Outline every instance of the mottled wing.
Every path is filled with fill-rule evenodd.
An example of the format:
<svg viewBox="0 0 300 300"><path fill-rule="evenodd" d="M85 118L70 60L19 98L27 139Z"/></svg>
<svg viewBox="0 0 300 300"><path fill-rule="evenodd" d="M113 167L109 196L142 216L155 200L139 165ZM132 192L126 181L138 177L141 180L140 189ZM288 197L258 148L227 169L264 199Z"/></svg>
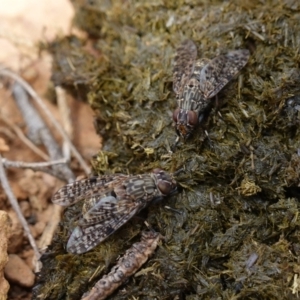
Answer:
<svg viewBox="0 0 300 300"><path fill-rule="evenodd" d="M91 197L100 193L102 188L108 183L112 181L116 177L116 173L115 175L96 176L76 181L75 181L64 186L55 193L52 198L52 202L59 205L64 206L68 206L73 204L88 197ZM118 176L125 176L127 175L118 174Z"/></svg>
<svg viewBox="0 0 300 300"><path fill-rule="evenodd" d="M112 197L108 197L99 201L97 205L90 210L87 215L80 220L80 225L74 229L67 243L67 251L71 253L78 254L86 252L96 246L108 237L135 215L142 207L141 202L137 201L134 201L129 197L118 201ZM90 223L95 223L95 224L90 225ZM94 222L97 220L97 223Z"/></svg>
<svg viewBox="0 0 300 300"><path fill-rule="evenodd" d="M200 77L201 71L211 60L206 58L202 58L198 60L195 63L194 70L192 75L195 76L198 80Z"/></svg>
<svg viewBox="0 0 300 300"><path fill-rule="evenodd" d="M122 201L117 199L116 196L111 196L107 192L102 196L93 197L86 200L84 204L83 214L78 223L81 226L88 226L103 222L114 217L118 212L121 214L125 213L128 208ZM132 201L129 198L128 202L128 206L130 206ZM123 197L125 202L127 197ZM87 207L88 211L84 212ZM93 205L91 204L96 203Z"/></svg>
<svg viewBox="0 0 300 300"><path fill-rule="evenodd" d="M185 40L178 48L176 52L176 55L174 59L173 78L173 89L176 94L180 94L184 86L193 73L195 61L197 56L197 49L193 41L189 40Z"/></svg>
<svg viewBox="0 0 300 300"><path fill-rule="evenodd" d="M199 79L200 83L200 88L205 98L211 98L215 96L237 73L245 66L249 58L250 54L248 50L244 49L245 50L240 50L232 51L224 55L220 55L213 59L204 66L201 71Z"/></svg>

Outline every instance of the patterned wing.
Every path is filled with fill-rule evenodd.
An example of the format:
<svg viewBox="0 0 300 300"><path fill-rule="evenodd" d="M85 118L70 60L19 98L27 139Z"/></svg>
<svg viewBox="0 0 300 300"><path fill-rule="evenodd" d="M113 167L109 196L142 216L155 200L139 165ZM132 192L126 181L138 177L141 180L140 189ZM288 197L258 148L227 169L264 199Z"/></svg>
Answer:
<svg viewBox="0 0 300 300"><path fill-rule="evenodd" d="M250 54L248 50L244 49L245 50L240 50L232 51L224 55L220 55L213 59L202 68L199 79L200 83L200 88L205 98L212 98L245 66L249 58Z"/></svg>
<svg viewBox="0 0 300 300"><path fill-rule="evenodd" d="M195 61L197 56L197 49L193 41L189 40L185 40L178 48L176 52L176 55L174 59L173 78L173 89L176 94L180 94L184 86L193 73Z"/></svg>
<svg viewBox="0 0 300 300"><path fill-rule="evenodd" d="M71 253L78 254L86 252L99 244L123 225L137 213L137 212L144 207L140 201L133 201L129 196L123 199L119 200L111 196L109 196L102 199L90 210L85 214L79 222L79 224L73 231L67 243L67 251Z"/></svg>
<svg viewBox="0 0 300 300"><path fill-rule="evenodd" d="M85 198L94 196L99 194L104 186L115 178L116 174L112 175L96 176L76 181L75 181L64 186L55 193L52 198L52 202L59 205L64 206L68 206L76 203L81 200ZM119 174L119 176L127 176L125 175Z"/></svg>

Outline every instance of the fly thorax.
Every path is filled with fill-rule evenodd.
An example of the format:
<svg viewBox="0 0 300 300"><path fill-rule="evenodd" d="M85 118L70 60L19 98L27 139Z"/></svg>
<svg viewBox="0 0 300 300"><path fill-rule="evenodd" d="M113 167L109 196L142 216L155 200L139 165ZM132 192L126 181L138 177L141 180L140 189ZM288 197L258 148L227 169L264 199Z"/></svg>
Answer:
<svg viewBox="0 0 300 300"><path fill-rule="evenodd" d="M130 179L126 187L126 192L130 195L135 199L140 199L148 195L152 195L155 191L156 190L154 181L153 180L150 175L144 175L142 176L137 176Z"/></svg>
<svg viewBox="0 0 300 300"><path fill-rule="evenodd" d="M201 96L201 89L200 91L199 81L195 78L191 78L188 82L184 87L183 94L183 98L187 101L193 101L197 102L200 100Z"/></svg>

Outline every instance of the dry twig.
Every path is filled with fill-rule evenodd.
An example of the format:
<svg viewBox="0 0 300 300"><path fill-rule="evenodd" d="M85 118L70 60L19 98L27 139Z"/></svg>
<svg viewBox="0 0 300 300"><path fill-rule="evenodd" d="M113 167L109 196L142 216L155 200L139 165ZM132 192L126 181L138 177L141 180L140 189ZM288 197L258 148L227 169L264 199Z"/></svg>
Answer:
<svg viewBox="0 0 300 300"><path fill-rule="evenodd" d="M50 156L51 160L56 160L62 158L62 154L58 145L52 135L47 126L44 122L35 108L31 104L28 98L27 94L21 85L16 82L13 85L12 89L15 100L22 114L27 126L29 130L29 137L36 142L41 142L46 148ZM73 173L69 167L56 165L57 166L52 166L52 170L55 175L63 180L68 181L71 179L76 179Z"/></svg>
<svg viewBox="0 0 300 300"><path fill-rule="evenodd" d="M124 256L120 258L115 267L114 266L109 274L103 276L88 293L84 294L81 300L98 300L105 299L111 294L131 276L145 263L155 250L161 237L159 233L152 231L142 232L142 237L140 242L135 243L125 252Z"/></svg>
<svg viewBox="0 0 300 300"><path fill-rule="evenodd" d="M28 163L20 161L11 161L4 158L1 160L5 167L10 167L21 168L23 169L28 168L37 171L43 171L44 168L55 165L61 164L65 164L68 162L67 159L61 159L53 161L45 162L40 162Z"/></svg>
<svg viewBox="0 0 300 300"><path fill-rule="evenodd" d="M32 89L30 85L26 82L19 76L13 72L7 69L3 68L0 71L0 75L7 76L17 81L28 93L36 102L41 108L58 131L62 136L68 143L71 149L73 154L76 158L87 175L90 173L90 169L71 141L70 139L59 123L56 120L36 92Z"/></svg>
<svg viewBox="0 0 300 300"><path fill-rule="evenodd" d="M30 163L19 161L11 161L4 158L2 160L3 165L7 168L9 167L25 169L31 169L35 171L41 171L49 174L55 177L58 175L51 169L48 167L53 167L53 166L61 164L66 164L68 161L66 159L62 159L53 161L45 162L38 162Z"/></svg>
<svg viewBox="0 0 300 300"><path fill-rule="evenodd" d="M39 248L42 249L46 248L49 244L50 246L53 236L53 235L58 225L61 220L61 214L64 208L58 205L53 205L52 216L51 214L51 219L47 224L43 232L43 233L38 242Z"/></svg>
<svg viewBox="0 0 300 300"><path fill-rule="evenodd" d="M60 86L56 86L55 89L57 101L57 103L60 113L62 121L62 125L64 129L68 135L71 140L73 136L73 127L71 121L71 116L69 107L67 101L66 93L64 89ZM70 159L70 150L71 150L69 145L65 140L62 147L63 154L66 158Z"/></svg>
<svg viewBox="0 0 300 300"><path fill-rule="evenodd" d="M1 184L8 198L22 225L28 238L32 248L33 248L35 255L36 260L40 259L40 254L38 248L34 239L32 235L29 227L26 220L23 215L18 203L18 202L13 193L8 181L2 161L2 157L0 154L0 176Z"/></svg>
<svg viewBox="0 0 300 300"><path fill-rule="evenodd" d="M0 112L0 116L1 120L5 122L7 126L11 127L22 142L32 150L32 151L45 160L49 160L49 156L42 151L29 140L22 131L19 127L14 124L5 116Z"/></svg>

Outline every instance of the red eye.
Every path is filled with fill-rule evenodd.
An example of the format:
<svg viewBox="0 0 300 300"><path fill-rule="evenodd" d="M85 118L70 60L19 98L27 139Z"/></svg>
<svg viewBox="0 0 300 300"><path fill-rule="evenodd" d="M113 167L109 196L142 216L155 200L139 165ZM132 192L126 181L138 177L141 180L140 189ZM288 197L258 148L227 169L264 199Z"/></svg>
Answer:
<svg viewBox="0 0 300 300"><path fill-rule="evenodd" d="M172 190L172 184L171 186L170 182L164 181L159 181L158 183L158 187L162 194L164 195L168 195Z"/></svg>
<svg viewBox="0 0 300 300"><path fill-rule="evenodd" d="M173 113L173 118L174 122L176 122L177 124L178 119L178 115L180 111L180 108L177 108Z"/></svg>
<svg viewBox="0 0 300 300"><path fill-rule="evenodd" d="M198 119L197 114L193 111L188 111L187 115L188 117L188 124L192 126L196 126L198 123Z"/></svg>

